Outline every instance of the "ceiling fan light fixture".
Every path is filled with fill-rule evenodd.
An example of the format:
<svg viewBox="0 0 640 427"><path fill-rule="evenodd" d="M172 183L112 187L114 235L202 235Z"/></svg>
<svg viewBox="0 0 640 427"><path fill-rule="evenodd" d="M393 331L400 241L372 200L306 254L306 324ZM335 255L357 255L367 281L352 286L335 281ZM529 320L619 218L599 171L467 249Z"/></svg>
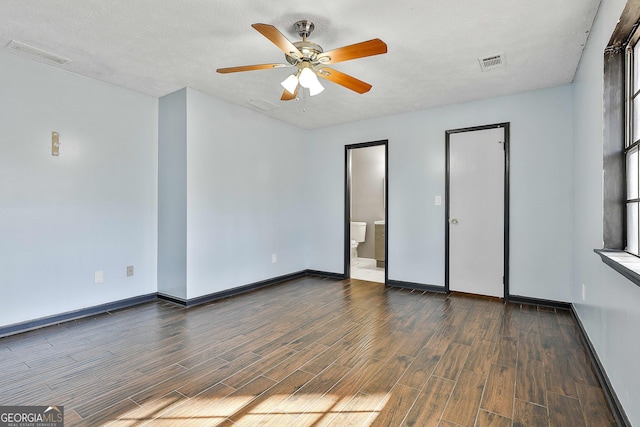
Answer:
<svg viewBox="0 0 640 427"><path fill-rule="evenodd" d="M299 82L302 87L309 89L310 96L314 96L324 91L324 87L320 83L316 74L311 68L304 68L301 72L299 78Z"/></svg>
<svg viewBox="0 0 640 427"><path fill-rule="evenodd" d="M293 74L289 76L285 79L285 80L281 82L282 87L287 91L293 95L298 84L298 78L297 74Z"/></svg>
<svg viewBox="0 0 640 427"><path fill-rule="evenodd" d="M311 68L303 68L300 74L299 82L302 87L309 89L310 96L314 96L324 91L324 87L320 83L316 74Z"/></svg>
<svg viewBox="0 0 640 427"><path fill-rule="evenodd" d="M316 78L316 84L315 84L308 88L310 96L314 96L324 91L325 89Z"/></svg>
<svg viewBox="0 0 640 427"><path fill-rule="evenodd" d="M299 82L302 87L306 88L310 88L320 83L319 82L316 75L310 68L304 68L301 72L299 78Z"/></svg>

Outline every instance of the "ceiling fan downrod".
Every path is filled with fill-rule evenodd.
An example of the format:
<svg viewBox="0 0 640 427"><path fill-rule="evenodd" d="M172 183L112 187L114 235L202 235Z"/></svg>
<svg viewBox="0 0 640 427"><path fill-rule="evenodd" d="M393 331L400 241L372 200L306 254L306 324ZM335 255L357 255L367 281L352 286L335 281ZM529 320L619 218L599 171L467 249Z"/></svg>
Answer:
<svg viewBox="0 0 640 427"><path fill-rule="evenodd" d="M304 42L308 36L309 37L310 35L313 31L315 27L313 23L309 21L305 20L300 20L295 23L294 26L295 29Z"/></svg>

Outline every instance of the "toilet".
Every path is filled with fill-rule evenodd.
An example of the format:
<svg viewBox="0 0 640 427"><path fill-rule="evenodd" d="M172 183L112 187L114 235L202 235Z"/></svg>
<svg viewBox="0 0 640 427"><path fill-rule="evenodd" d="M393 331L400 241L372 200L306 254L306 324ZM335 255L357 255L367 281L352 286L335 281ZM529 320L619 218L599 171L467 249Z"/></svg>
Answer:
<svg viewBox="0 0 640 427"><path fill-rule="evenodd" d="M358 257L357 254L357 248L359 244L365 241L366 228L367 222L351 222L350 225L351 264L356 266Z"/></svg>

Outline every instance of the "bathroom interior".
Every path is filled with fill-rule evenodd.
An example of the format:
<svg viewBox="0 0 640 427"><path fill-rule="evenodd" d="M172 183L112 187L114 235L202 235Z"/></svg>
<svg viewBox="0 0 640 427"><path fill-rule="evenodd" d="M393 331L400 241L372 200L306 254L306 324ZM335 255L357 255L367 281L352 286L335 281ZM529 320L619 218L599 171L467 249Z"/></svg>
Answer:
<svg viewBox="0 0 640 427"><path fill-rule="evenodd" d="M357 279L385 283L385 239L386 229L385 206L386 191L385 160L385 144L348 149L350 201L350 277Z"/></svg>

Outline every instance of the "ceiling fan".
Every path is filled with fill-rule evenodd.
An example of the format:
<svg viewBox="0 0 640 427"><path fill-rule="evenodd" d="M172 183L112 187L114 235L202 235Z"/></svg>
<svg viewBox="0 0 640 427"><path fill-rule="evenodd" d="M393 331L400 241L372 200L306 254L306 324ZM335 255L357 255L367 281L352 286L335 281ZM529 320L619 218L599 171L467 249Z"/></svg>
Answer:
<svg viewBox="0 0 640 427"><path fill-rule="evenodd" d="M314 29L314 24L306 20L295 22L294 27L303 40L292 43L278 30L272 25L257 23L251 26L271 41L285 53L285 58L288 64L280 63L263 64L222 68L217 69L217 73L228 73L296 66L298 70L281 83L285 89L280 100L288 101L296 98L300 87L307 88L311 97L320 93L324 90L317 77L328 80L361 94L368 92L373 86L351 76L326 66L334 63L386 53L388 47L381 39L375 39L338 48L326 52L317 44L306 39Z"/></svg>

